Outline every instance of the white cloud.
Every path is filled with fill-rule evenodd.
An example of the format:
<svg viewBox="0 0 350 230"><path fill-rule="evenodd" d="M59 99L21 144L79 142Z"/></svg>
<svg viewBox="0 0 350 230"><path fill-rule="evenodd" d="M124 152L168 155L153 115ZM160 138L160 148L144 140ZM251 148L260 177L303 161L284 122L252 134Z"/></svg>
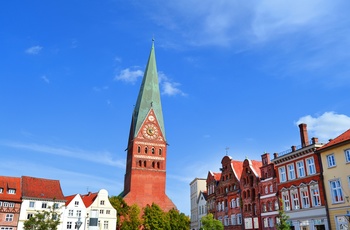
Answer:
<svg viewBox="0 0 350 230"><path fill-rule="evenodd" d="M47 75L43 75L41 78L42 80L48 84L50 83L50 80L45 76Z"/></svg>
<svg viewBox="0 0 350 230"><path fill-rule="evenodd" d="M31 151L38 152L66 157L74 158L78 159L107 165L116 166L120 168L125 168L124 160L114 160L111 153L107 151L97 152L92 152L75 148L51 146L34 143L24 143L8 141L4 142L0 142L0 146L1 145L18 149L23 149Z"/></svg>
<svg viewBox="0 0 350 230"><path fill-rule="evenodd" d="M326 112L322 115L313 117L314 116L308 115L300 118L296 123L296 125L303 123L307 124L308 131L315 137L318 137L322 141L328 141L329 139L333 139L342 133L350 128L350 117L346 115L336 113L331 111L332 112Z"/></svg>
<svg viewBox="0 0 350 230"><path fill-rule="evenodd" d="M29 48L25 51L27 54L36 55L40 53L40 52L43 48L44 47L38 46L33 46Z"/></svg>
<svg viewBox="0 0 350 230"><path fill-rule="evenodd" d="M171 81L163 72L158 72L159 81L161 86L161 93L165 95L172 96L177 95L186 96L186 94L179 89L179 86L182 84L175 82Z"/></svg>
<svg viewBox="0 0 350 230"><path fill-rule="evenodd" d="M144 73L142 70L137 69L133 70L129 68L128 68L121 70L119 74L115 77L115 80L118 80L133 84L134 83L138 80L137 79L142 77Z"/></svg>

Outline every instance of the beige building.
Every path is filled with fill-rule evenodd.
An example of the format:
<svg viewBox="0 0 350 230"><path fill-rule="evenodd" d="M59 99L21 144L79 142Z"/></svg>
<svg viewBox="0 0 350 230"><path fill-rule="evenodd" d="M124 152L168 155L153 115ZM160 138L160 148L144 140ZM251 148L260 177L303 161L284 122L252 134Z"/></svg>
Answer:
<svg viewBox="0 0 350 230"><path fill-rule="evenodd" d="M323 173L323 179L327 203L328 209L328 216L330 224L330 229L337 230L349 230L350 228L349 222L350 210L350 129L339 136L332 140L331 140L317 151L321 158Z"/></svg>
<svg viewBox="0 0 350 230"><path fill-rule="evenodd" d="M202 201L200 200L199 199L200 193L206 191L206 179L200 178L195 178L190 184L190 189L191 209L191 230L199 230L200 226L200 219L199 215L203 213L199 213L199 208L198 201Z"/></svg>

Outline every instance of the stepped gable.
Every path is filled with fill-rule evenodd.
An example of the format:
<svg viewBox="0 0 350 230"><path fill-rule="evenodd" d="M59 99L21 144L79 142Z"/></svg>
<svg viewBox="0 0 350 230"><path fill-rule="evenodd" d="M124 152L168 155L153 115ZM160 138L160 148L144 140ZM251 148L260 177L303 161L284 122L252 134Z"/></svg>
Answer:
<svg viewBox="0 0 350 230"><path fill-rule="evenodd" d="M42 178L38 178L26 176L22 176L22 192L23 198L32 198L50 200L65 201L65 198L62 191L59 180L46 179Z"/></svg>

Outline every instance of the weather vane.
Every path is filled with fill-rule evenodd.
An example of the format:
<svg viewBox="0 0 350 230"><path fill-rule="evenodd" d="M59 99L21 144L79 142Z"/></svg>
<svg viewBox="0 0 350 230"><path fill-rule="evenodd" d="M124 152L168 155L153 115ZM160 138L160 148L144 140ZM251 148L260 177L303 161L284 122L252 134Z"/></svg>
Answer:
<svg viewBox="0 0 350 230"><path fill-rule="evenodd" d="M229 147L227 147L225 148L226 152L226 157L228 154Z"/></svg>

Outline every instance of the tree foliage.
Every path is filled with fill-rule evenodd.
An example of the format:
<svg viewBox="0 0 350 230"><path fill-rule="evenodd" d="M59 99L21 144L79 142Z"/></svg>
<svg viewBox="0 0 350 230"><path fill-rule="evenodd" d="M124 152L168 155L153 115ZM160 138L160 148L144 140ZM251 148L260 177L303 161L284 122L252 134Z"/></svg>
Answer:
<svg viewBox="0 0 350 230"><path fill-rule="evenodd" d="M224 227L221 221L215 219L213 215L214 214L209 213L208 215L202 217L201 222L202 222L203 230L223 230L224 228Z"/></svg>
<svg viewBox="0 0 350 230"><path fill-rule="evenodd" d="M130 205L128 215L126 215L124 220L121 224L121 229L124 230L139 230L142 223L142 221L140 217L140 208L135 204L131 206Z"/></svg>
<svg viewBox="0 0 350 230"><path fill-rule="evenodd" d="M131 208L129 207L121 196L113 196L109 198L109 200L112 206L116 209L117 213L117 229L121 229L122 223L125 221L122 221L128 217L129 209Z"/></svg>
<svg viewBox="0 0 350 230"><path fill-rule="evenodd" d="M161 209L158 205L153 203L152 206L148 205L144 208L143 219L143 225L145 230L170 230L170 224L168 216Z"/></svg>
<svg viewBox="0 0 350 230"><path fill-rule="evenodd" d="M278 215L279 221L276 226L278 230L288 230L290 229L290 225L288 221L289 218L290 217L285 214L284 209L283 202L280 200L281 205L280 206L279 214Z"/></svg>
<svg viewBox="0 0 350 230"><path fill-rule="evenodd" d="M24 223L24 229L27 230L57 230L57 228L60 223L60 216L56 211L55 207L54 206L49 208L49 210L39 211L27 220Z"/></svg>
<svg viewBox="0 0 350 230"><path fill-rule="evenodd" d="M170 229L173 230L188 230L190 227L190 218L183 213L181 213L177 210L176 209L172 209L166 214L168 215L168 219L170 223Z"/></svg>

